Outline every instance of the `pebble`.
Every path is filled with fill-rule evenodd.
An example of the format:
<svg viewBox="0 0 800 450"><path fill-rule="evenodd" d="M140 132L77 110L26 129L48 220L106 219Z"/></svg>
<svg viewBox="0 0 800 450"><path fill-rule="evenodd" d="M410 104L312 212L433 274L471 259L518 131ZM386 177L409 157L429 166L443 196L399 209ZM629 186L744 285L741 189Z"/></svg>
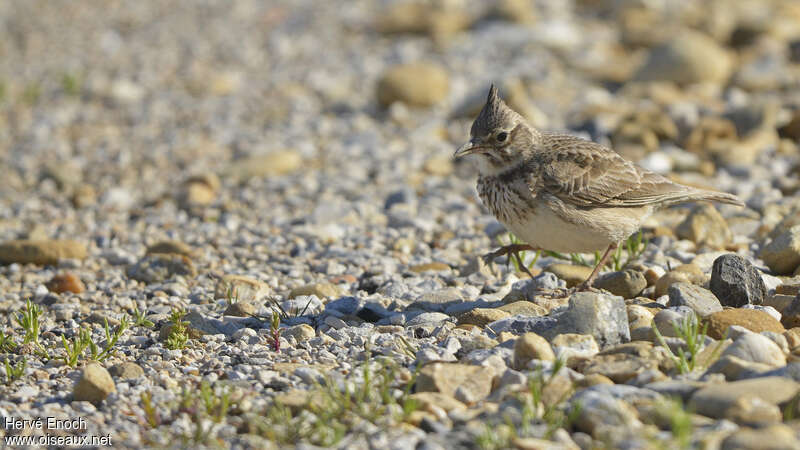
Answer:
<svg viewBox="0 0 800 450"><path fill-rule="evenodd" d="M49 281L46 284L47 289L51 292L60 294L65 292L69 292L78 294L84 292L86 288L84 284L78 276L70 272L66 272L55 276Z"/></svg>
<svg viewBox="0 0 800 450"><path fill-rule="evenodd" d="M783 232L766 245L762 249L759 255L771 270L778 274L792 274L800 265L800 225L796 225Z"/></svg>
<svg viewBox="0 0 800 450"><path fill-rule="evenodd" d="M376 94L379 102L382 106L387 107L397 101L405 103L411 106L422 107L430 107L442 101L448 94L450 81L447 72L440 66L433 63L420 61L413 63L399 65L391 67L381 76L376 89Z"/></svg>
<svg viewBox="0 0 800 450"><path fill-rule="evenodd" d="M740 307L749 304L758 305L762 304L767 291L764 281L757 270L749 261L735 254L726 254L716 259L713 265L710 283L711 290L723 306Z"/></svg>
<svg viewBox="0 0 800 450"><path fill-rule="evenodd" d="M738 325L756 333L764 331L772 331L778 333L782 333L784 329L780 322L765 312L756 310L744 309L729 309L714 313L706 317L708 325L707 334L714 339L720 339L723 337L730 326Z"/></svg>
<svg viewBox="0 0 800 450"><path fill-rule="evenodd" d="M80 377L73 387L73 397L75 401L86 401L94 403L98 403L103 401L112 393L116 392L116 388L111 376L107 370L99 364L95 363L89 363L81 372Z"/></svg>
<svg viewBox="0 0 800 450"><path fill-rule="evenodd" d="M11 264L15 263L24 264L53 265L57 264L61 259L75 259L82 260L87 257L87 248L85 244L74 240L13 240L0 243L0 264Z"/></svg>
<svg viewBox="0 0 800 450"><path fill-rule="evenodd" d="M596 281L593 286L602 289L609 291L611 294L628 299L638 296L647 286L647 281L643 273L633 270L628 269L623 271L607 273L599 277Z"/></svg>
<svg viewBox="0 0 800 450"><path fill-rule="evenodd" d="M682 306L686 306L692 309L699 317L703 318L715 313L723 310L722 306L716 296L706 289L698 286L683 282L671 284L668 290L669 300L668 306L675 307Z"/></svg>
<svg viewBox="0 0 800 450"><path fill-rule="evenodd" d="M471 324L479 326L484 326L490 323L510 316L509 312L500 309L488 308L475 308L458 316L458 325Z"/></svg>
<svg viewBox="0 0 800 450"><path fill-rule="evenodd" d="M667 42L652 49L647 58L633 78L639 81L653 81L660 80L681 83L713 82L722 83L729 77L733 66L731 57L724 49L720 47L709 37L697 32L683 30L674 34Z"/></svg>
<svg viewBox="0 0 800 450"><path fill-rule="evenodd" d="M680 238L690 240L700 246L707 246L711 248L723 248L732 240L732 234L725 220L713 206L709 204L700 204L695 206L685 220L678 225L676 229L676 235Z"/></svg>
<svg viewBox="0 0 800 450"><path fill-rule="evenodd" d="M192 260L184 256L176 254L162 254L158 253L145 256L134 265L128 268L127 273L130 278L150 284L165 281L176 276L181 276L192 278L197 277L197 271Z"/></svg>
<svg viewBox="0 0 800 450"><path fill-rule="evenodd" d="M528 333L524 334L517 339L514 344L514 367L520 370L525 369L530 361L536 359L536 360L551 361L555 360L555 354L546 339L534 333Z"/></svg>
<svg viewBox="0 0 800 450"><path fill-rule="evenodd" d="M754 333L748 333L738 337L720 356L734 356L743 360L768 365L774 367L778 367L786 365L786 359L783 352L780 347L768 338L760 334Z"/></svg>

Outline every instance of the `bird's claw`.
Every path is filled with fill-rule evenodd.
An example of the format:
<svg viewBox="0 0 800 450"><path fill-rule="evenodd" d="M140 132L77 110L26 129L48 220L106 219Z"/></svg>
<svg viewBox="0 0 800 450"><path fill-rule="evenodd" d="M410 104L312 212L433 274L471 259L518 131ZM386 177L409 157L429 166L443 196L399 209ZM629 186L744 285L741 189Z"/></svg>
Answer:
<svg viewBox="0 0 800 450"><path fill-rule="evenodd" d="M512 257L516 259L520 268L531 278L534 278L534 276L527 267L526 267L520 254L521 251L534 250L532 247L522 244L513 244L504 246L497 250L484 255L481 257L485 264L491 265L496 258L503 256L508 255L510 261Z"/></svg>

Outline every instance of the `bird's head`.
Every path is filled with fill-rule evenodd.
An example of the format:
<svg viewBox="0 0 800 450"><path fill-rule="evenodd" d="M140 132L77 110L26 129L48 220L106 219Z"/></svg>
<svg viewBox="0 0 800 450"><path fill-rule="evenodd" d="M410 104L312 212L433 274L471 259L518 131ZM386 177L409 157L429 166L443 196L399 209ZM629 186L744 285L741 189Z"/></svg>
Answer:
<svg viewBox="0 0 800 450"><path fill-rule="evenodd" d="M535 137L539 133L526 123L523 117L508 107L498 94L497 88L493 84L490 89L486 103L473 123L470 132L470 140L455 152L454 158L467 157L474 161L482 175L494 175L514 167L523 160L533 151Z"/></svg>

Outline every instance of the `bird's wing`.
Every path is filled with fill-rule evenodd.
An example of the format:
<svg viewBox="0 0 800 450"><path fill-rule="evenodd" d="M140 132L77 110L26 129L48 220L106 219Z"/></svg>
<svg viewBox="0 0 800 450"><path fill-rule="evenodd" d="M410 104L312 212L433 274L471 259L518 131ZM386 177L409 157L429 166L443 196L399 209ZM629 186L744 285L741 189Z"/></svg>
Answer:
<svg viewBox="0 0 800 450"><path fill-rule="evenodd" d="M554 134L545 134L543 145L547 148L542 153L541 188L565 202L578 206L614 206L629 207L669 202L684 198L691 193L692 189L675 183L657 174L641 169L615 152L599 144L573 136Z"/></svg>

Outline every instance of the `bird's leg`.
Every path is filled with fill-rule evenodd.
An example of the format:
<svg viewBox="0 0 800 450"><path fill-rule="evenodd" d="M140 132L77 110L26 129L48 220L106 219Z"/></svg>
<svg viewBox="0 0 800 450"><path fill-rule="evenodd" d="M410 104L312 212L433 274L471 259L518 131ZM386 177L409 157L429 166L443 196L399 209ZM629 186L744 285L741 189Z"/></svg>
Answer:
<svg viewBox="0 0 800 450"><path fill-rule="evenodd" d="M489 264L499 257L507 255L516 259L522 269L529 277L534 278L533 274L528 269L525 265L519 253L523 251L537 251L538 249L527 244L512 244L510 245L506 245L495 251L487 254L482 257L485 262Z"/></svg>
<svg viewBox="0 0 800 450"><path fill-rule="evenodd" d="M600 272L601 268L605 266L606 263L612 252L616 250L619 244L615 243L612 243L606 250L594 268L587 280L582 283L575 288L577 292L583 291L590 290L593 284Z"/></svg>

